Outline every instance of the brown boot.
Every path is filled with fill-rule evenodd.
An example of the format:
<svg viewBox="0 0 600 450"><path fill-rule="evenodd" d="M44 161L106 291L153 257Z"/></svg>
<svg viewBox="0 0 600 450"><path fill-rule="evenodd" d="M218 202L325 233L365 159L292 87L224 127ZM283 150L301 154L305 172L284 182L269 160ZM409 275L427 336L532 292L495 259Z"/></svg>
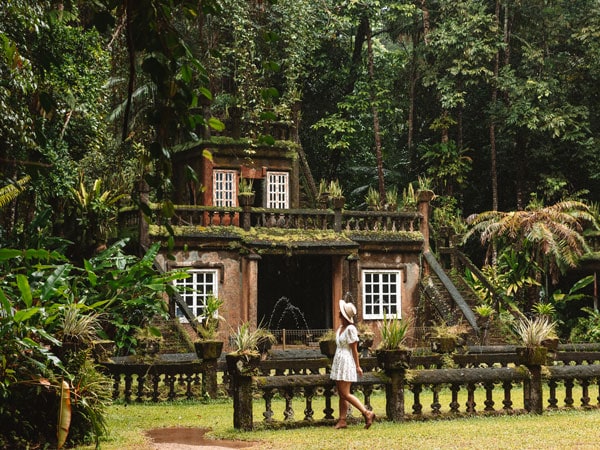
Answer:
<svg viewBox="0 0 600 450"><path fill-rule="evenodd" d="M336 429L340 429L347 428L347 426L346 419L339 419L334 428Z"/></svg>
<svg viewBox="0 0 600 450"><path fill-rule="evenodd" d="M366 411L363 415L365 418L365 429L369 429L373 422L375 421L376 417L374 413L370 411Z"/></svg>

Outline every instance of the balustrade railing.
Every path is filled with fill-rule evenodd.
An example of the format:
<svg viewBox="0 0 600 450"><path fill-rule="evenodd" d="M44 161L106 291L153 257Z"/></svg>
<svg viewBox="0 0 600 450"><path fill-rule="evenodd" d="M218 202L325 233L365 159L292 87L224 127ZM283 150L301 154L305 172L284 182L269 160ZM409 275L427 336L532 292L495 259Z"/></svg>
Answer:
<svg viewBox="0 0 600 450"><path fill-rule="evenodd" d="M128 403L149 401L156 402L164 401L200 399L207 395L215 398L217 394L217 372L219 368L215 361L204 361L197 359L196 354L174 354L172 355L159 355L155 357L139 357L135 356L119 357L113 357L105 361L99 361L100 366L113 378L113 400L121 399Z"/></svg>
<svg viewBox="0 0 600 450"><path fill-rule="evenodd" d="M386 391L386 416L394 420L406 420L481 414L533 413L568 408L600 408L600 344L561 345L547 366L520 366L515 347L510 345L490 347L471 346L466 352L441 355L428 353L423 349L414 349L408 373L403 370L394 374L380 367L375 357L360 358L364 374L352 389L363 396L365 406L371 407L373 393ZM261 412L263 426L307 426L333 422L337 401L332 398L336 395L334 382L329 379L330 360L313 350L274 351L271 357L259 362L257 376L245 377L249 390L235 390L236 383L240 383L240 374L229 373L223 360L201 361L194 354L162 355L151 360L135 357L116 357L100 363L114 379L113 399L123 398L126 402L169 401L180 399L198 399L207 394L217 395L217 371L223 374L223 390L234 397L234 404L246 404L244 411L234 408L234 415L246 415L246 420L234 420L234 424L243 424L240 428L254 428L252 405L258 394L264 405ZM392 402L389 395L394 387L402 400ZM246 401L235 400L235 395L248 395ZM284 402L273 402L279 396Z"/></svg>
<svg viewBox="0 0 600 450"><path fill-rule="evenodd" d="M422 217L419 213L380 211L356 211L321 209L302 209L230 208L207 206L185 205L175 205L173 217L169 219L169 224L177 226L199 226L203 227L220 226L242 226L244 214L249 214L249 226L256 227L314 230L351 231L418 231ZM122 227L135 227L139 222L139 214L137 210L128 208L121 211L119 218ZM159 210L157 205L154 209Z"/></svg>
<svg viewBox="0 0 600 450"><path fill-rule="evenodd" d="M466 415L487 414L541 413L545 410L580 407L585 409L600 406L600 363L600 352L592 348L578 352L573 348L566 347L556 354L556 363L548 366L520 365L514 346L470 347L468 353L440 355L416 355L411 358L409 373L402 370L394 376L388 369L381 370L374 357L361 358L364 375L352 388L363 393L365 406L370 407L373 391L386 390L386 411L388 419L405 420ZM264 401L263 426L307 426L334 421L332 399L335 393L335 385L328 376L329 360L321 358L310 361L287 360L263 361L260 365L261 375L253 377L254 395L259 394ZM246 428L253 428L252 411L234 411L234 414L249 414L245 420L236 420ZM274 411L273 399L278 393L284 400L283 411ZM230 382L236 384L238 376L234 374ZM594 400L592 391L598 393ZM580 396L574 392L581 389ZM575 404L578 397L581 405ZM395 390L394 397L389 393Z"/></svg>

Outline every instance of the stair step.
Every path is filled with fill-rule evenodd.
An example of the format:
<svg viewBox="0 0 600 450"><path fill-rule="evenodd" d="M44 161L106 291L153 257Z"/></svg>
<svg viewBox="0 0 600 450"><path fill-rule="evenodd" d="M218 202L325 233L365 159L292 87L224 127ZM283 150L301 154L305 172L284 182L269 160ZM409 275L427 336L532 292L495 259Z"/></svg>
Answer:
<svg viewBox="0 0 600 450"><path fill-rule="evenodd" d="M155 319L152 323L152 325L158 328L162 334L163 340L161 344L160 352L161 354L184 353L194 352L194 349L191 337L189 335L177 319Z"/></svg>

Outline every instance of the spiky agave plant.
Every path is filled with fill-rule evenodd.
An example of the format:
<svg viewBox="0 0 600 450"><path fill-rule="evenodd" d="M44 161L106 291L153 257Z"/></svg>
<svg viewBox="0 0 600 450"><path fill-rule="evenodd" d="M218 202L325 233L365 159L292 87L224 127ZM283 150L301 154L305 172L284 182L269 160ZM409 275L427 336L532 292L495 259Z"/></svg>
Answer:
<svg viewBox="0 0 600 450"><path fill-rule="evenodd" d="M515 326L515 332L525 346L530 347L541 346L543 341L556 335L556 322L552 321L547 317L543 316L537 316L532 319L526 317L519 320Z"/></svg>
<svg viewBox="0 0 600 450"><path fill-rule="evenodd" d="M395 316L388 318L386 313L384 315L383 322L379 324L379 327L381 335L381 341L379 349L384 350L395 350L404 348L404 344L410 324L407 320L402 319Z"/></svg>

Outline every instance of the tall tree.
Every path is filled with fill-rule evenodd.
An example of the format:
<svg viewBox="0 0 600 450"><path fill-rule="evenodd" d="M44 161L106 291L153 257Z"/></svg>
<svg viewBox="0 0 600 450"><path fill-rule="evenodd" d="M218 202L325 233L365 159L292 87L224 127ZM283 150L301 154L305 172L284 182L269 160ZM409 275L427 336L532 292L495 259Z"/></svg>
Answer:
<svg viewBox="0 0 600 450"><path fill-rule="evenodd" d="M569 268L576 267L578 260L588 249L582 233L586 225L598 229L596 217L586 204L576 201L563 201L550 206L544 206L533 201L527 209L509 212L489 211L469 217L471 227L464 237L464 242L474 235L478 235L482 244L498 245L499 251L508 248L515 253L526 252L529 260L535 262L534 272L528 275L541 283L539 268L542 268L544 275L556 285L559 275ZM530 299L531 304L537 299Z"/></svg>

